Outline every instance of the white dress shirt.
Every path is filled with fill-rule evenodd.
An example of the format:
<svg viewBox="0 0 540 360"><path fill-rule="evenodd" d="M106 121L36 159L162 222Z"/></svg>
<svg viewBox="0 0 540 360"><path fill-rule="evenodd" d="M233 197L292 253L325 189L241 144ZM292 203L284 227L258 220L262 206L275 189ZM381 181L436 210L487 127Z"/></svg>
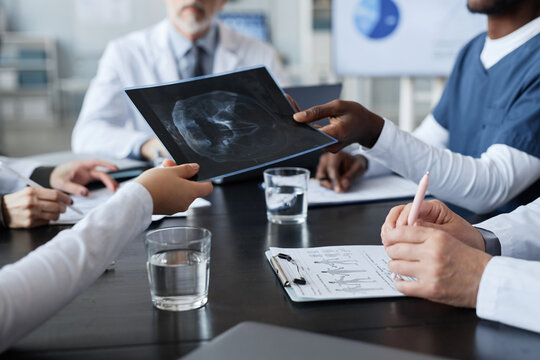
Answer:
<svg viewBox="0 0 540 360"><path fill-rule="evenodd" d="M478 159L454 153L447 150L449 136L448 131L438 123L431 113L413 133L416 138L397 128L392 122L385 120L385 124L379 139L372 149L361 148L357 151L370 159L366 176L377 176L393 171L417 183L426 171L430 170L430 192L439 199L447 201L477 213L487 213L500 207L534 183L540 176L540 159L524 152L503 144L492 145ZM487 70L505 56L535 36L540 32L540 16L507 36L493 41L487 37L481 56L481 60Z"/></svg>
<svg viewBox="0 0 540 360"><path fill-rule="evenodd" d="M0 353L45 321L79 294L102 274L104 270L118 255L127 242L133 239L150 225L153 208L152 199L148 191L140 183L132 182L121 189L105 204L95 209L71 229L60 232L56 237L15 263L0 268Z"/></svg>
<svg viewBox="0 0 540 360"><path fill-rule="evenodd" d="M185 79L191 77L190 75L197 66L194 56L190 56L194 46L201 49L200 62L199 66L204 75L212 73L214 56L219 40L219 25L215 20L206 34L195 42L195 44L178 32L178 31L170 21L168 24L168 30L169 42L177 67L179 74L179 78Z"/></svg>
<svg viewBox="0 0 540 360"><path fill-rule="evenodd" d="M492 231L498 238L501 243L502 256L493 257L487 265L482 276L479 288L476 307L477 315L482 318L500 322L540 333L540 308L539 304L540 292L540 198L526 206L521 206L511 213L497 216L475 226ZM524 259L534 259L538 261L529 261ZM510 258L517 257L521 259Z"/></svg>
<svg viewBox="0 0 540 360"><path fill-rule="evenodd" d="M72 135L72 150L76 153L102 154L110 157L123 158L129 157L140 158L140 148L146 141L155 136L154 132L124 92L124 88L176 81L180 79L176 56L170 42L169 20L164 20L153 27L132 33L111 42L107 47L99 63L97 75L92 81L86 94L80 114ZM287 78L276 52L270 45L256 39L244 36L219 23L219 41L213 57L213 74L250 66L265 65L281 86L287 85Z"/></svg>

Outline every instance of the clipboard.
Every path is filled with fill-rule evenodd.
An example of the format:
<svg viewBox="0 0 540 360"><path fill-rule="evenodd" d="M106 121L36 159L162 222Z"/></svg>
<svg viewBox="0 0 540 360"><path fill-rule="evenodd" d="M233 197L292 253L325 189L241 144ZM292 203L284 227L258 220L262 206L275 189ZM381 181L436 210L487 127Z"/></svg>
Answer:
<svg viewBox="0 0 540 360"><path fill-rule="evenodd" d="M389 259L382 245L352 245L350 246L332 246L308 248L278 248L272 247L264 253L272 269L282 284L290 299L295 302L305 302L356 299L403 297L404 295L395 289L393 277L387 266ZM301 277L305 279L305 284L297 284L292 281L295 277ZM276 258L278 254L287 254L294 262L280 258ZM282 275L289 280L289 284L285 285ZM399 277L403 279L414 281L414 278Z"/></svg>
<svg viewBox="0 0 540 360"><path fill-rule="evenodd" d="M291 300L295 302L304 302L317 301L320 299L310 298L306 298L298 297L291 286L283 286L284 289L288 295ZM274 265L272 261L272 255L269 249L265 253L265 255L272 269L278 278L279 280L278 271L279 271Z"/></svg>

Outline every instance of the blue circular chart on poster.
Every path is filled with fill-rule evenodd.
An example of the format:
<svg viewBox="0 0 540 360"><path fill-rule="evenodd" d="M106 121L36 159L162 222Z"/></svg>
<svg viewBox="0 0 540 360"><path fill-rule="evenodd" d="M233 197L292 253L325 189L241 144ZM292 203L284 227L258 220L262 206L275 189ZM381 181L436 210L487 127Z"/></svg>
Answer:
<svg viewBox="0 0 540 360"><path fill-rule="evenodd" d="M359 0L354 13L354 22L357 30L366 37L373 39L382 39L392 34L395 30L399 22L399 11L397 5L391 0Z"/></svg>

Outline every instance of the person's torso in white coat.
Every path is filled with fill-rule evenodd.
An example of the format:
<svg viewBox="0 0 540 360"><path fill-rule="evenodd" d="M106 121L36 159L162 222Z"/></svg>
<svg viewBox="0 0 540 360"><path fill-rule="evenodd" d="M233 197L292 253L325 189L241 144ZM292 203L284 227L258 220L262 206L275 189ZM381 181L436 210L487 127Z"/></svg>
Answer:
<svg viewBox="0 0 540 360"><path fill-rule="evenodd" d="M100 61L97 74L91 83L84 100L83 106L72 136L72 150L76 153L87 153L100 154L116 158L139 157L142 144L155 135L151 129L124 92L125 88L130 87L175 81L179 80L178 70L168 37L168 20L164 20L153 27L132 33L111 42L107 47ZM281 86L286 85L287 78L276 52L271 46L261 41L244 36L219 23L219 42L215 52L213 64L213 74L256 65L265 65Z"/></svg>

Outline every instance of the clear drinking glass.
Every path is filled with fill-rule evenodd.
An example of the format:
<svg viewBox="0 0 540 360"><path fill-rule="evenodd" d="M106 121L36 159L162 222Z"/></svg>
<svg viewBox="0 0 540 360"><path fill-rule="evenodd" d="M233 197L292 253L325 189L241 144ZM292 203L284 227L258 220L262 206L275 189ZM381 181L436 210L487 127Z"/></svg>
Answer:
<svg viewBox="0 0 540 360"><path fill-rule="evenodd" d="M208 300L208 291L210 256L211 240L211 232L205 228L179 226L154 230L147 233L145 237L145 244L147 256L147 268L153 305L158 308L163 310L180 311L194 309L204 306Z"/></svg>
<svg viewBox="0 0 540 360"><path fill-rule="evenodd" d="M274 223L281 224L297 224L305 222L307 217L307 193L309 177L309 170L301 168L289 167L284 167L280 168L271 168L264 171L264 179L267 214L268 220Z"/></svg>

